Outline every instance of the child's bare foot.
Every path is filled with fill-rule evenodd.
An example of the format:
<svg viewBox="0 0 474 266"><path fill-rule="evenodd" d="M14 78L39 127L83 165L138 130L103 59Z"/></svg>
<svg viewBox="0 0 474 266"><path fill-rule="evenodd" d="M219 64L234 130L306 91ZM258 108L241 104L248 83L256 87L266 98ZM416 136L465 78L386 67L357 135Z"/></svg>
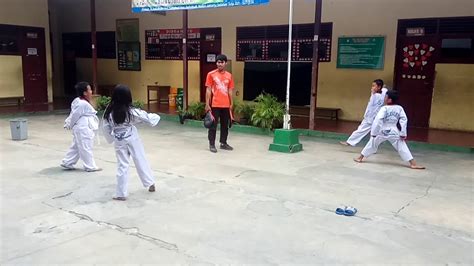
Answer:
<svg viewBox="0 0 474 266"><path fill-rule="evenodd" d="M150 192L155 192L155 184L154 184L150 186L148 190Z"/></svg>
<svg viewBox="0 0 474 266"><path fill-rule="evenodd" d="M354 161L358 163L362 163L364 157L365 156L361 155L358 157L353 159Z"/></svg>
<svg viewBox="0 0 474 266"><path fill-rule="evenodd" d="M413 169L427 169L423 166L417 165L415 160L413 159L409 161L410 165L410 168Z"/></svg>
<svg viewBox="0 0 474 266"><path fill-rule="evenodd" d="M126 201L126 197L114 197L113 200L122 201Z"/></svg>
<svg viewBox="0 0 474 266"><path fill-rule="evenodd" d="M338 143L341 143L339 144L346 146L350 146L350 144L345 141L342 141Z"/></svg>

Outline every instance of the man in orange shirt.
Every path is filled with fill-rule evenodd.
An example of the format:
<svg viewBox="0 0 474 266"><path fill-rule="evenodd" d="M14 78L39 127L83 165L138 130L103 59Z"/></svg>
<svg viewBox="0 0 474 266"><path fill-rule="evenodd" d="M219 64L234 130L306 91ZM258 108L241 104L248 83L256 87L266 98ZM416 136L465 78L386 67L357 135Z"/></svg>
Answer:
<svg viewBox="0 0 474 266"><path fill-rule="evenodd" d="M220 121L220 148L224 150L234 150L231 146L227 144L227 140L229 125L230 113L232 110L233 103L232 94L234 87L234 82L232 76L229 72L225 71L225 67L227 63L227 57L224 55L218 55L216 58L217 69L212 71L207 74L206 83L207 90L206 91L206 111L211 111L215 119L213 126L209 130L208 135L210 152L216 153L217 151L215 144L217 123Z"/></svg>

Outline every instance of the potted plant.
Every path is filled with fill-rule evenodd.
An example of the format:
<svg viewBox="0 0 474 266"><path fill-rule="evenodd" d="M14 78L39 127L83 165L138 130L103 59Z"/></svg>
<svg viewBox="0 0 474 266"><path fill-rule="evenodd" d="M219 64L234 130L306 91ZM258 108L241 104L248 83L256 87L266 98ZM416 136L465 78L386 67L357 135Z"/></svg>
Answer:
<svg viewBox="0 0 474 266"><path fill-rule="evenodd" d="M245 125L251 124L250 123L250 121L253 114L255 110L255 104L251 103L240 103L240 102L236 105L236 107L234 103L234 109L236 113L239 118L239 123Z"/></svg>
<svg viewBox="0 0 474 266"><path fill-rule="evenodd" d="M177 111L179 118L179 122L182 124L184 124L184 122L188 117L189 119L189 115L187 111L185 110L180 106L177 107Z"/></svg>
<svg viewBox="0 0 474 266"><path fill-rule="evenodd" d="M132 106L139 109L143 109L144 107L144 102L139 100L134 101L132 102Z"/></svg>
<svg viewBox="0 0 474 266"><path fill-rule="evenodd" d="M111 101L111 97L105 96L99 96L96 101L97 107L97 111L105 111L105 110L110 103ZM143 109L144 107L144 102L139 100L137 100L132 102L132 106L139 109Z"/></svg>
<svg viewBox="0 0 474 266"><path fill-rule="evenodd" d="M283 117L285 113L285 108L283 103L279 102L275 96L265 93L261 93L256 99L255 109L251 117L251 121L253 125L258 127L271 129L271 130L282 127L283 121Z"/></svg>
<svg viewBox="0 0 474 266"><path fill-rule="evenodd" d="M195 103L191 103L188 107L188 110L187 110L191 118L197 120L201 120L204 118L205 114L205 103L201 102L193 102Z"/></svg>
<svg viewBox="0 0 474 266"><path fill-rule="evenodd" d="M97 110L98 112L105 111L106 107L110 104L111 100L111 97L105 96L101 96L96 99Z"/></svg>

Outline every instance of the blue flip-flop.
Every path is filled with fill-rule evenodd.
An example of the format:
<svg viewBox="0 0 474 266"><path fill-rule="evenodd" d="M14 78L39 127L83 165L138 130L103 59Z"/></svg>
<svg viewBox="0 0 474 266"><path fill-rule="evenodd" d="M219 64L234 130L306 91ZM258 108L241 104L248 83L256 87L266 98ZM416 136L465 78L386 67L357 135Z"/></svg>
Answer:
<svg viewBox="0 0 474 266"><path fill-rule="evenodd" d="M340 206L342 207L338 207L335 212L336 214L341 215L345 215L345 211L347 207L345 206Z"/></svg>
<svg viewBox="0 0 474 266"><path fill-rule="evenodd" d="M353 207L346 207L344 213L345 216L353 216L357 213L357 209Z"/></svg>

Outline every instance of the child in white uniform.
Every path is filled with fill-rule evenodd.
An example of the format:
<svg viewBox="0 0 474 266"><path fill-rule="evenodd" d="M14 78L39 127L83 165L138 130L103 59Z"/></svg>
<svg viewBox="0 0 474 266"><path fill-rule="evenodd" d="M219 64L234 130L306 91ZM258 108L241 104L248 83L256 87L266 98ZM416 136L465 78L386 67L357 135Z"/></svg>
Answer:
<svg viewBox="0 0 474 266"><path fill-rule="evenodd" d="M384 86L384 82L380 79L377 79L372 82L371 92L371 96L367 105L363 120L357 129L357 130L352 133L348 140L344 142L340 142L341 144L346 145L355 146L370 132L372 125L374 119L380 109L384 104L384 100L387 90Z"/></svg>
<svg viewBox="0 0 474 266"><path fill-rule="evenodd" d="M398 99L398 93L392 90L387 93L385 100L386 105L381 108L374 120L371 130L371 138L362 151L360 156L354 159L355 161L360 163L364 158L376 153L380 144L388 140L398 152L403 161L408 161L411 169L425 169L425 167L417 165L406 143L407 131L407 124L408 120L403 108L396 104ZM398 122L400 124L401 130L398 129L397 124Z"/></svg>
<svg viewBox="0 0 474 266"><path fill-rule="evenodd" d="M68 129L72 129L73 137L73 142L68 152L62 161L61 166L67 169L74 169L74 166L80 158L83 162L84 169L88 172L100 171L101 169L96 165L92 151L95 133L93 132L98 130L99 125L99 121L95 110L90 103L92 96L92 90L90 86L87 82L80 82L75 85L75 89L78 97L74 99L71 105L71 110L70 114L65 121L64 128Z"/></svg>
<svg viewBox="0 0 474 266"><path fill-rule="evenodd" d="M103 125L104 135L108 142L114 144L118 164L116 197L112 199L125 201L128 195L128 173L130 156L132 157L138 173L143 185L151 192L155 191L155 183L152 171L145 156L144 148L138 134L137 128L133 125L142 122L152 126L156 126L160 120L160 116L156 114L146 112L132 107L132 99L130 89L124 85L117 85L114 89L110 105L106 109L104 114Z"/></svg>

